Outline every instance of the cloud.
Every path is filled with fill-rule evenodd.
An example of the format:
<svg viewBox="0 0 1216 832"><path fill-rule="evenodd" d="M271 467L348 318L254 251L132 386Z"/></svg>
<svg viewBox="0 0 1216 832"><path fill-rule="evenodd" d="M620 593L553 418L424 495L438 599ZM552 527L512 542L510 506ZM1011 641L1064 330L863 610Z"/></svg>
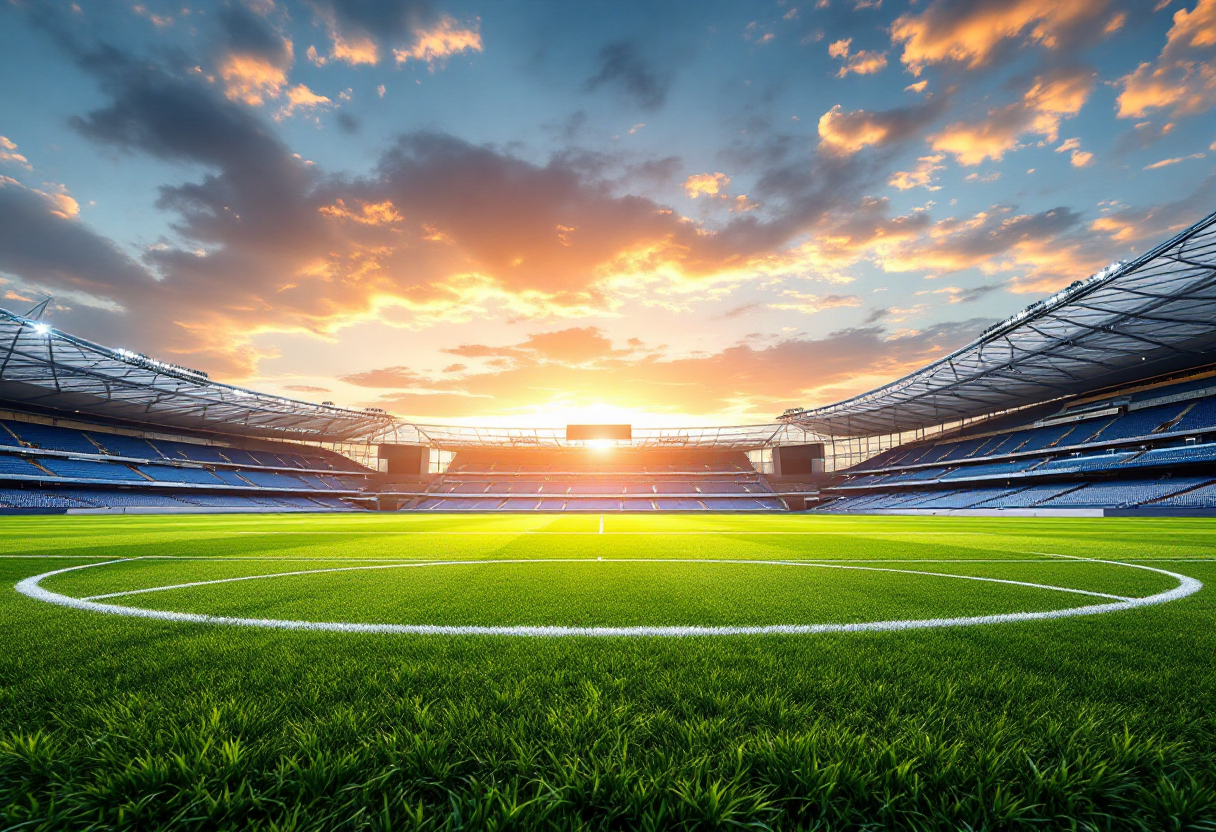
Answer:
<svg viewBox="0 0 1216 832"><path fill-rule="evenodd" d="M951 304L975 302L994 292L1000 291L1003 287L999 284L993 283L968 288L950 287L945 287L933 290L934 294L944 295L947 302Z"/></svg>
<svg viewBox="0 0 1216 832"><path fill-rule="evenodd" d="M556 363L568 366L583 367L621 358L633 353L634 349L615 349L612 342L599 327L573 327L557 331L531 334L524 342L507 347L489 347L481 345L465 345L444 350L444 352L466 358L505 358L524 363Z"/></svg>
<svg viewBox="0 0 1216 832"><path fill-rule="evenodd" d="M756 303L750 303L733 307L727 311L721 314L718 318L724 320L730 320L740 318L752 313L759 311L765 308L764 304Z"/></svg>
<svg viewBox="0 0 1216 832"><path fill-rule="evenodd" d="M311 0L315 13L328 32L331 42L330 58L354 65L377 63L382 49L411 41L414 31L434 24L437 15L430 0Z"/></svg>
<svg viewBox="0 0 1216 832"><path fill-rule="evenodd" d="M933 184L935 174L945 168L940 164L945 157L941 153L918 158L918 163L914 170L897 172L893 174L887 184L902 191L917 187L924 187L931 191L940 190L940 187Z"/></svg>
<svg viewBox="0 0 1216 832"><path fill-rule="evenodd" d="M1109 213L1091 222L1091 229L1102 234L1112 241L1124 245L1139 241L1157 241L1171 236L1211 212L1211 206L1216 200L1216 175L1210 175L1196 185L1191 192L1174 201L1141 207L1113 206Z"/></svg>
<svg viewBox="0 0 1216 832"><path fill-rule="evenodd" d="M881 52L862 50L855 53L850 52L852 38L833 42L829 47L829 56L843 60L844 64L837 73L837 77L844 78L850 73L864 75L877 73L886 68L887 64L887 52Z"/></svg>
<svg viewBox="0 0 1216 832"><path fill-rule="evenodd" d="M795 290L786 290L781 293L787 300L767 304L768 308L778 310L796 311L805 314L813 314L823 311L836 308L858 307L862 305L861 298L854 295L831 294L823 295L808 294Z"/></svg>
<svg viewBox="0 0 1216 832"><path fill-rule="evenodd" d="M317 18L327 31L331 42L328 58L354 65L376 65L383 55L391 53L398 64L413 60L424 62L431 66L452 55L467 51L481 51L483 46L478 24L463 26L450 16L438 13L430 0L309 0Z"/></svg>
<svg viewBox="0 0 1216 832"><path fill-rule="evenodd" d="M1076 138L1072 138L1063 142L1057 147L1055 152L1059 153L1070 152L1070 163L1075 167L1084 167L1091 163L1094 156L1092 152L1082 150L1080 146L1080 139Z"/></svg>
<svg viewBox="0 0 1216 832"><path fill-rule="evenodd" d="M267 98L278 98L288 82L288 74L294 62L293 42L284 36L263 16L243 5L234 4L222 8L218 13L220 32L220 52L216 60L219 77L223 80L227 98L254 106L261 106Z"/></svg>
<svg viewBox="0 0 1216 832"><path fill-rule="evenodd" d="M429 29L415 29L413 44L405 48L393 49L394 58L399 65L411 60L422 61L433 67L435 63L455 54L466 51L481 52L483 47L481 36L477 26L469 28L461 28L452 17L444 16Z"/></svg>
<svg viewBox="0 0 1216 832"><path fill-rule="evenodd" d="M318 208L319 212L326 216L371 226L392 224L401 222L402 218L389 199L373 205L363 201L355 211L348 208L344 199L338 197L332 205L324 205Z"/></svg>
<svg viewBox="0 0 1216 832"><path fill-rule="evenodd" d="M306 85L300 84L288 89L287 100L284 106L276 115L276 119L292 115L297 109L304 110L311 110L328 105L332 103L328 97L314 93Z"/></svg>
<svg viewBox="0 0 1216 832"><path fill-rule="evenodd" d="M823 114L818 123L818 132L820 139L820 148L834 154L850 155L868 146L882 146L909 139L938 116L945 106L945 97L916 106L880 111L855 110L845 112L840 104Z"/></svg>
<svg viewBox="0 0 1216 832"><path fill-rule="evenodd" d="M732 213L745 213L755 210L760 206L757 202L750 200L746 194L742 194L734 197L728 210Z"/></svg>
<svg viewBox="0 0 1216 832"><path fill-rule="evenodd" d="M657 110L665 101L670 80L660 73L642 53L638 46L630 41L620 41L601 48L597 58L597 71L586 82L584 86L589 93L604 87L614 89L643 109L650 111Z"/></svg>
<svg viewBox="0 0 1216 832"><path fill-rule="evenodd" d="M1216 105L1216 33L1216 0L1199 0L1193 10L1180 9L1173 15L1173 23L1167 35L1167 43L1155 61L1140 63L1134 71L1118 80L1123 89L1117 100L1117 115L1122 118L1139 118L1154 110L1169 110L1175 118L1207 111Z"/></svg>
<svg viewBox="0 0 1216 832"><path fill-rule="evenodd" d="M233 100L238 100L251 106L261 106L266 98L278 98L287 82L287 71L258 58L240 55L231 55L221 60L219 71L220 77L225 81L226 95Z"/></svg>
<svg viewBox="0 0 1216 832"><path fill-rule="evenodd" d="M559 156L542 166L441 134L421 133L403 137L386 152L372 175L358 180L333 179L288 151L252 110L221 95L195 74L178 75L147 62L132 62L110 53L87 58L111 101L72 123L83 136L119 149L202 166L209 171L197 181L161 187L158 206L177 215L175 239L145 256L162 279L151 290L132 297L117 289L112 293L121 306L138 308L152 322L146 334L172 353L197 355L220 373L247 374L261 355L254 342L260 332L306 332L326 338L338 328L375 317L391 324L414 327L490 314L495 307L517 316L575 315L609 308L614 284L679 283L717 274L732 260L742 269L771 242L797 232L795 225L772 230L747 218L728 236L702 233L696 225L647 198L615 195L613 186L580 169L578 159Z"/></svg>
<svg viewBox="0 0 1216 832"><path fill-rule="evenodd" d="M1087 275L1109 262L1112 255L1109 240L1084 233L1080 215L1065 206L1034 213L1019 213L1014 206L999 205L966 218L949 218L935 222L922 234L900 241L899 245L878 251L874 256L875 262L888 272L927 272L933 277L975 268L987 275L1008 275L1011 279L1007 287L1014 291L1050 291Z"/></svg>
<svg viewBox="0 0 1216 832"><path fill-rule="evenodd" d="M540 162L441 133L420 132L398 137L362 177L332 175L294 154L283 144L264 112L228 98L223 88L185 66L98 49L78 51L78 62L100 85L104 103L71 123L83 137L117 151L178 164L183 180L161 186L155 204L171 218L171 233L143 253L140 267L156 279L99 286L96 294L127 313L89 331L130 331L119 320L140 319L138 345L229 377L247 377L267 355L266 333L298 333L331 340L344 328L366 321L413 329L505 315L517 319L558 321L616 311L625 303L681 307L711 291L725 292L743 283L777 276L842 283L852 278L840 270L875 244L891 247L931 222L925 213L892 218L885 202L860 196L889 177L879 153L861 160L782 143L751 149L754 200L734 196L722 221L708 226L629 189L619 175L627 162L594 154L562 152ZM891 131L880 143L892 145L934 114L936 104L870 115Z"/></svg>
<svg viewBox="0 0 1216 832"><path fill-rule="evenodd" d="M1172 121L1160 124L1150 120L1137 123L1129 130L1120 135L1116 140L1114 147L1114 154L1121 156L1148 148L1173 131L1175 125Z"/></svg>
<svg viewBox="0 0 1216 832"><path fill-rule="evenodd" d="M135 14L146 19L159 29L171 26L174 22L174 17L170 15L163 15L150 12L143 4L135 4L130 8Z"/></svg>
<svg viewBox="0 0 1216 832"><path fill-rule="evenodd" d="M760 348L741 343L707 355L664 359L645 352L632 357L591 358L580 362L554 362L530 349L526 343L499 347L468 345L452 352L509 353L508 364L454 378L429 379L415 385L421 389L386 393L375 401L396 413L421 418L544 413L558 408L582 406L610 398L617 406L659 413L670 412L696 416L729 414L745 420L767 420L791 405L822 404L898 377L969 341L989 320L977 319L934 326L892 337L879 327L843 329L819 339L791 338ZM372 376L385 383L391 375Z"/></svg>
<svg viewBox="0 0 1216 832"><path fill-rule="evenodd" d="M19 279L25 286L54 293L66 292L93 298L109 296L116 288L126 292L144 291L153 285L152 275L109 240L93 231L78 219L74 201L60 193L48 193L25 187L11 178L0 176L0 213L5 219L0 225L0 272Z"/></svg>
<svg viewBox="0 0 1216 832"><path fill-rule="evenodd" d="M992 63L1005 47L1018 44L1035 44L1050 49L1057 49L1091 29L1096 19L1104 15L1109 4L1106 0L933 0L922 13L904 13L894 21L891 28L892 43L904 47L900 60L917 76L926 65L948 62L959 63L970 70Z"/></svg>
<svg viewBox="0 0 1216 832"><path fill-rule="evenodd" d="M1154 170L1176 164L1185 161L1205 158L1205 153L1199 152L1188 156L1168 158L1144 166L1143 170Z"/></svg>
<svg viewBox="0 0 1216 832"><path fill-rule="evenodd" d="M684 184L686 195L691 199L695 199L700 196L727 198L726 190L730 183L730 178L722 173L707 173L692 175L688 177Z"/></svg>
<svg viewBox="0 0 1216 832"><path fill-rule="evenodd" d="M1095 79L1092 70L1084 67L1061 67L1035 79L1020 101L989 110L985 118L976 122L954 122L928 138L933 150L952 154L957 162L965 166L977 165L988 159L1000 161L1005 153L1021 147L1021 137L1026 134L1038 134L1047 142L1056 142L1062 119L1075 115L1080 111L1093 88Z"/></svg>
<svg viewBox="0 0 1216 832"><path fill-rule="evenodd" d="M409 368L401 366L393 366L347 375L340 377L341 382L361 387L384 389L406 389L426 386L426 379Z"/></svg>
<svg viewBox="0 0 1216 832"><path fill-rule="evenodd" d="M16 144L6 137L0 135L0 163L16 165L32 171L32 167L25 156L17 152L18 148Z"/></svg>

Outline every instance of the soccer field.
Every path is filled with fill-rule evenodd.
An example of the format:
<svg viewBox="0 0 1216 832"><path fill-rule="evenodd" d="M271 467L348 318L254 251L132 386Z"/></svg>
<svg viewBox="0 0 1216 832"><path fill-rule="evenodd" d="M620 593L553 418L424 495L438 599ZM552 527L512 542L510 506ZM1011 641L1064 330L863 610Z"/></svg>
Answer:
<svg viewBox="0 0 1216 832"><path fill-rule="evenodd" d="M0 632L0 800L6 828L156 826L259 828L707 828L753 824L775 828L1216 828L1215 522L1194 520L756 516L240 515L0 518Z"/></svg>

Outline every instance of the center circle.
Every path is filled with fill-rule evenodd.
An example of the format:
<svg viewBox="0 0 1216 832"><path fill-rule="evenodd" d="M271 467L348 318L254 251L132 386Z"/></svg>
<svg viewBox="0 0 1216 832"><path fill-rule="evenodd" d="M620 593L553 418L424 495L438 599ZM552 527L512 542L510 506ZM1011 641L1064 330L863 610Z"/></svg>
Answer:
<svg viewBox="0 0 1216 832"><path fill-rule="evenodd" d="M579 559L432 561L366 566L346 566L215 577L85 595L61 594L40 586L41 580L98 566L62 569L23 581L17 589L43 601L104 613L168 620L295 629L359 632L513 635L704 635L819 632L952 626L1092 614L1165 601L1195 591L1193 579L1145 567L1133 567L1177 578L1179 586L1151 596L1125 596L1008 577L936 572L920 567L911 569L790 561L693 559Z"/></svg>

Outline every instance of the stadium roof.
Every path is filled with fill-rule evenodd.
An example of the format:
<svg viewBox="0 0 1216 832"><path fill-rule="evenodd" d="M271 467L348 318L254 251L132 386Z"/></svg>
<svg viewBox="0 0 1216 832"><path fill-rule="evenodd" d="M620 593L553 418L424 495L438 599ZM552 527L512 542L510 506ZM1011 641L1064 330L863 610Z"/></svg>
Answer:
<svg viewBox="0 0 1216 832"><path fill-rule="evenodd" d="M392 426L393 418L382 412L360 411L287 399L211 381L205 373L154 360L130 351L111 349L56 330L46 324L0 309L0 400L59 411L117 419L143 425L297 441L357 441Z"/></svg>
<svg viewBox="0 0 1216 832"><path fill-rule="evenodd" d="M1126 263L1116 263L986 330L977 340L914 373L875 390L829 406L786 412L781 420L835 437L860 436L909 431L1089 392L1139 378L1196 367L1216 361L1216 214L1212 214L1146 254Z"/></svg>

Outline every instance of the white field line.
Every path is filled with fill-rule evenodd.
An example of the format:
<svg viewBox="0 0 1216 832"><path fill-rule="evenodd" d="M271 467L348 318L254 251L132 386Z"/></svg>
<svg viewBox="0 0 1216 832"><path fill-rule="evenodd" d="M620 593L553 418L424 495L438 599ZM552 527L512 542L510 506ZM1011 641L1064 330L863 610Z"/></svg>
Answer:
<svg viewBox="0 0 1216 832"><path fill-rule="evenodd" d="M1146 597L1124 599L1109 603L1047 611L950 618L881 621L846 624L741 626L657 626L619 627L394 625L225 617L99 604L95 601L65 596L42 588L39 582L51 576L107 564L85 564L44 573L21 581L15 587L18 592L36 600L90 612L167 621L258 627L289 630L428 635L483 635L529 637L671 637L743 635L804 635L839 632L896 631L1022 622L1101 614L1160 604L1186 597L1202 588L1202 583L1187 576L1147 566L1095 559L1089 562L1140 569L1166 575L1179 581L1174 589ZM1023 585L1090 596L1111 597L1074 589L966 576L941 574L940 577ZM771 564L893 572L930 576L938 573L799 563L778 561ZM404 566L440 565L429 563L399 565ZM320 573L339 570L314 570ZM391 567L357 567L367 569Z"/></svg>
<svg viewBox="0 0 1216 832"><path fill-rule="evenodd" d="M178 561L227 561L314 562L429 563L441 562L441 558L404 556L386 557L303 556L189 556L143 555L119 560L126 562L155 560ZM945 559L919 558L786 558L781 562L795 564L870 563L931 564L1009 563L1058 564L1058 560L1048 557L1034 558L967 558ZM76 556L24 556L0 556L38 559L43 557L76 559ZM561 559L535 558L535 562L562 562ZM662 558L635 558L639 562L655 561L661 563ZM739 562L766 562L761 559L738 558ZM114 560L112 556L80 556L80 559L104 557ZM700 562L705 559L688 559L688 562ZM482 559L489 563L494 559ZM611 560L626 560L619 558Z"/></svg>
<svg viewBox="0 0 1216 832"><path fill-rule="evenodd" d="M113 555L57 555L53 554L23 555L5 554L0 556L0 559L103 559L113 560Z"/></svg>
<svg viewBox="0 0 1216 832"><path fill-rule="evenodd" d="M380 563L435 562L433 558L407 556L385 557L303 556L232 556L145 555L134 558L120 559L120 562L134 562L138 560L197 561L237 562L244 561L289 562ZM823 563L864 564L876 563L903 564L1047 564L1059 563L1058 559L1091 560L1075 556L1047 555L1037 558L965 558L945 559L923 558L809 558L803 559L787 558L787 562L813 564ZM1197 563L1216 562L1216 557L1180 557L1125 557L1120 560L1156 563ZM113 555L22 555L2 554L0 559L69 559L92 560L102 559L113 561Z"/></svg>
<svg viewBox="0 0 1216 832"><path fill-rule="evenodd" d="M725 528L713 530L691 530L615 531L606 534L615 535L652 536L724 535L745 536L785 535L810 536L820 535L835 536L858 536L879 538L902 537L913 535L952 536L1008 536L989 532L949 532L907 531L873 532L776 530L750 530ZM224 531L224 535L382 535L445 535L477 536L494 535L498 536L519 535L597 535L598 531L518 530L352 530L308 530L294 531L272 530L240 530ZM212 537L221 535L217 533L207 533Z"/></svg>

